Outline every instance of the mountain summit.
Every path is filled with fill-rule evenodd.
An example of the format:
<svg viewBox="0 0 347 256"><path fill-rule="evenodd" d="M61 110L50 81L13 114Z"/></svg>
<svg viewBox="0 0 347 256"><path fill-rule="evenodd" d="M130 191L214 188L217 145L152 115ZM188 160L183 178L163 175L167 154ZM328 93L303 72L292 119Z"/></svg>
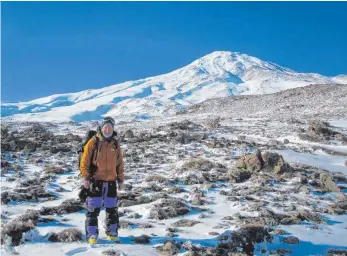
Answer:
<svg viewBox="0 0 347 256"><path fill-rule="evenodd" d="M98 89L87 90L75 93L58 94L26 102L2 104L2 115L6 120L29 121L86 121L98 119L105 115L115 116L119 119L145 119L155 116L169 115L210 98L238 95L269 94L292 88L304 86L311 84L326 84L347 83L346 75L340 75L336 77L328 77L313 73L299 73L271 62L267 62L242 53L225 51L217 51L198 59L186 66L166 74L134 81L130 81Z"/></svg>

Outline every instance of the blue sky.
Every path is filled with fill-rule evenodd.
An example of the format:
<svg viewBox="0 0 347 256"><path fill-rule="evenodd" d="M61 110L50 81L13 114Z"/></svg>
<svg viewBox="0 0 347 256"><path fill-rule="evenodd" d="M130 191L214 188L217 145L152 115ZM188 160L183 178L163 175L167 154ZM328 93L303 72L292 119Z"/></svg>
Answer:
<svg viewBox="0 0 347 256"><path fill-rule="evenodd" d="M342 73L347 74L347 2L153 2L1 2L1 18L2 70L1 85L2 101L25 101L58 93L75 92L87 89L98 88L122 82L166 73L190 63L196 59L216 50L239 51L302 72L315 72L330 76L334 76Z"/></svg>

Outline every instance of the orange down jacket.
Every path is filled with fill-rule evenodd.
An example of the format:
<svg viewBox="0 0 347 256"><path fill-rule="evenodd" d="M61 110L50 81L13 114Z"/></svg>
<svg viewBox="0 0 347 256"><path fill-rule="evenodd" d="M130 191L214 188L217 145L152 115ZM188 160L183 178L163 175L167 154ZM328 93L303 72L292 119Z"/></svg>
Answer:
<svg viewBox="0 0 347 256"><path fill-rule="evenodd" d="M89 171L91 160L97 166L97 170L93 177L94 180L109 181L113 181L117 180L122 181L124 180L124 168L123 157L119 143L118 144L117 149L115 149L114 142L110 140L110 142L103 140L100 134L97 134L99 141L97 146L93 137L87 143L84 148L84 152L81 159L80 165L81 177L85 178L89 177ZM93 159L91 159L93 152L94 151Z"/></svg>

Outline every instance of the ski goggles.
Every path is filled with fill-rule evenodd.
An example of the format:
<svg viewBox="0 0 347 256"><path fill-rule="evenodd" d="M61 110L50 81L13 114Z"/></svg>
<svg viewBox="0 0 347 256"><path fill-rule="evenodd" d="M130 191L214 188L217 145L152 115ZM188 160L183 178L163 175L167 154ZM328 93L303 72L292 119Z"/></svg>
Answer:
<svg viewBox="0 0 347 256"><path fill-rule="evenodd" d="M103 119L102 126L107 123L111 123L113 127L114 125L115 127L115 120L111 117L104 117Z"/></svg>

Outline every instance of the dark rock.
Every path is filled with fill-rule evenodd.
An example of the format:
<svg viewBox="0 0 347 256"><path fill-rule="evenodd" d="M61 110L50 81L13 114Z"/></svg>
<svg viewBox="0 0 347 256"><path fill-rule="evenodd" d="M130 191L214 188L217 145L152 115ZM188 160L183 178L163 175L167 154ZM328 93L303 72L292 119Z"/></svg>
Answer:
<svg viewBox="0 0 347 256"><path fill-rule="evenodd" d="M346 195L341 197L340 197L336 203L336 206L342 209L347 210L347 197Z"/></svg>
<svg viewBox="0 0 347 256"><path fill-rule="evenodd" d="M176 227L191 227L199 223L201 223L201 222L193 220L185 219L181 219L183 220L180 220L171 224L173 225L171 226Z"/></svg>
<svg viewBox="0 0 347 256"><path fill-rule="evenodd" d="M24 151L29 153L34 152L39 148L41 147L41 144L36 142L31 141L27 143L24 148Z"/></svg>
<svg viewBox="0 0 347 256"><path fill-rule="evenodd" d="M68 228L56 233L52 233L48 240L51 242L63 242L67 243L79 241L82 241L82 233L79 229L73 228Z"/></svg>
<svg viewBox="0 0 347 256"><path fill-rule="evenodd" d="M185 203L178 199L162 199L162 201L155 204L154 203L154 207L151 210L149 216L150 219L157 219L161 220L175 217L189 213L189 208Z"/></svg>
<svg viewBox="0 0 347 256"><path fill-rule="evenodd" d="M173 232L171 233L176 233L180 231L178 228L169 227L165 229L167 230L165 231Z"/></svg>
<svg viewBox="0 0 347 256"><path fill-rule="evenodd" d="M260 154L259 155L259 151L258 150L256 154L250 154L243 157L236 162L236 168L237 168L241 170L245 170L249 172L253 172L260 171L263 167L264 164Z"/></svg>
<svg viewBox="0 0 347 256"><path fill-rule="evenodd" d="M17 246L19 245L23 235L23 233L27 232L34 229L35 228L35 224L31 220L25 221L21 221L17 219L15 219L3 225L1 232L1 243L5 243L6 236L7 237L11 237L11 245L13 246Z"/></svg>
<svg viewBox="0 0 347 256"><path fill-rule="evenodd" d="M321 173L320 176L319 184L321 188L325 191L335 192L339 192L340 190L337 186L335 182L333 180L331 176L327 173Z"/></svg>
<svg viewBox="0 0 347 256"><path fill-rule="evenodd" d="M131 226L135 224L133 223L128 221L122 220L120 220L119 223L119 227L122 229L127 229Z"/></svg>
<svg viewBox="0 0 347 256"><path fill-rule="evenodd" d="M65 214L77 212L84 209L83 205L79 199L68 199L66 200L58 206L48 207L42 207L40 210L40 214L43 215L61 214Z"/></svg>
<svg viewBox="0 0 347 256"><path fill-rule="evenodd" d="M125 131L124 136L126 138L134 138L135 137L133 131L129 129L130 130Z"/></svg>
<svg viewBox="0 0 347 256"><path fill-rule="evenodd" d="M149 244L150 242L150 237L146 235L140 235L142 236L132 238L132 240L134 243L141 244Z"/></svg>
<svg viewBox="0 0 347 256"><path fill-rule="evenodd" d="M16 218L16 221L23 222L31 222L36 226L38 224L39 220L39 211L31 209L29 209L25 211L24 214L21 215Z"/></svg>
<svg viewBox="0 0 347 256"><path fill-rule="evenodd" d="M249 179L252 175L252 171L245 169L241 169L235 168L237 169L231 169L229 173L230 175L230 181L238 183L243 182Z"/></svg>
<svg viewBox="0 0 347 256"><path fill-rule="evenodd" d="M286 233L284 230L280 229L274 229L272 232L273 234L278 235L285 235Z"/></svg>
<svg viewBox="0 0 347 256"><path fill-rule="evenodd" d="M201 195L200 193L196 193L192 195L191 201L192 205L203 205L203 201L201 199Z"/></svg>
<svg viewBox="0 0 347 256"><path fill-rule="evenodd" d="M102 250L101 254L107 256L125 256L125 254L114 249L108 249L103 251Z"/></svg>
<svg viewBox="0 0 347 256"><path fill-rule="evenodd" d="M151 228L155 227L151 224L149 223L143 223L139 225L141 226L140 227L144 229Z"/></svg>
<svg viewBox="0 0 347 256"><path fill-rule="evenodd" d="M78 142L82 142L82 138L80 136L69 133L65 135L58 135L54 136L54 141L57 143L61 143Z"/></svg>
<svg viewBox="0 0 347 256"><path fill-rule="evenodd" d="M275 251L280 255L283 255L284 256L288 254L288 253L292 253L292 251L288 249L284 248L280 248Z"/></svg>
<svg viewBox="0 0 347 256"><path fill-rule="evenodd" d="M270 146L275 146L280 145L280 142L276 140L270 140L269 143Z"/></svg>
<svg viewBox="0 0 347 256"><path fill-rule="evenodd" d="M190 143L193 139L189 134L185 133L181 133L176 137L176 141L182 144L186 144Z"/></svg>
<svg viewBox="0 0 347 256"><path fill-rule="evenodd" d="M322 216L317 213L311 212L307 210L300 210L298 214L294 215L297 216L295 217L302 220L303 221L309 221L315 223L325 223L324 218L323 220Z"/></svg>
<svg viewBox="0 0 347 256"><path fill-rule="evenodd" d="M191 172L185 175L185 176L181 178L181 182L186 185L203 184L207 182L207 181L204 175L200 175L200 174L193 172Z"/></svg>
<svg viewBox="0 0 347 256"><path fill-rule="evenodd" d="M249 255L253 255L254 251L254 244L257 243L261 243L265 241L271 242L272 240L272 236L264 226L258 225L244 225L238 230L233 232L232 235L232 240L231 242L232 248L239 247L237 248L242 248L244 253L246 253Z"/></svg>
<svg viewBox="0 0 347 256"><path fill-rule="evenodd" d="M329 212L335 214L341 215L347 212L347 196L341 196L337 201L336 203L331 206L328 207Z"/></svg>
<svg viewBox="0 0 347 256"><path fill-rule="evenodd" d="M21 202L26 201L35 201L35 202L39 201L39 198L44 198L48 200L54 200L55 196L45 191L44 185L36 186L32 185L31 187L23 188L15 188L12 192L8 192L6 191L2 193L2 199L1 197L2 202L7 204L8 202L13 201Z"/></svg>
<svg viewBox="0 0 347 256"><path fill-rule="evenodd" d="M329 137L334 135L338 133L336 132L335 132L330 129L330 125L329 123L317 120L310 120L308 123L309 127L308 128L308 135L312 137Z"/></svg>
<svg viewBox="0 0 347 256"><path fill-rule="evenodd" d="M299 243L299 239L297 237L293 236L289 236L283 239L285 240L282 240L286 243L291 244L297 244Z"/></svg>
<svg viewBox="0 0 347 256"><path fill-rule="evenodd" d="M50 152L50 153L55 154L61 152L71 152L73 148L71 146L67 145L57 145L59 146L54 146L49 148Z"/></svg>
<svg viewBox="0 0 347 256"><path fill-rule="evenodd" d="M247 138L243 135L239 135L238 137L237 135L237 140L242 141L243 141Z"/></svg>
<svg viewBox="0 0 347 256"><path fill-rule="evenodd" d="M8 125L7 125L4 123L2 123L1 126L1 138L4 139L8 136L9 132Z"/></svg>
<svg viewBox="0 0 347 256"><path fill-rule="evenodd" d="M288 163L284 162L283 157L279 154L266 151L262 155L260 151L261 150L257 150L255 154L250 154L243 157L236 161L236 167L230 171L230 179L234 181L239 182L243 181L247 179L254 173L260 171L268 172L277 174L281 174L295 171Z"/></svg>
<svg viewBox="0 0 347 256"><path fill-rule="evenodd" d="M164 177L160 175L154 174L152 175L146 176L148 177L144 180L147 182L151 182L155 181L158 182L163 183L167 182L167 178Z"/></svg>
<svg viewBox="0 0 347 256"><path fill-rule="evenodd" d="M168 194L176 194L184 192L185 190L179 187L175 186L174 187L170 187L167 191Z"/></svg>
<svg viewBox="0 0 347 256"><path fill-rule="evenodd" d="M285 162L282 156L276 153L274 153L266 151L266 152L263 153L262 156L264 162L264 166L263 167L264 171L274 172L276 174L281 174L289 172L294 172L294 170L289 164Z"/></svg>
<svg viewBox="0 0 347 256"><path fill-rule="evenodd" d="M169 237L174 237L174 233L170 232L169 232L164 236Z"/></svg>
<svg viewBox="0 0 347 256"><path fill-rule="evenodd" d="M57 166L50 165L46 165L45 167L44 165L43 171L47 173L59 174L63 174L66 170L64 168Z"/></svg>
<svg viewBox="0 0 347 256"><path fill-rule="evenodd" d="M160 255L165 255L169 256L178 254L179 253L181 248L181 244L176 242L177 241L170 241L166 240L168 241L164 241L164 244L165 245L156 247L156 249L162 254Z"/></svg>
<svg viewBox="0 0 347 256"><path fill-rule="evenodd" d="M141 196L141 193L134 194L132 193L128 193L124 195L120 195L119 198L120 201L118 206L121 207L126 207L134 205L145 204L147 204L155 201L162 198L168 198L168 195L165 193L159 193L149 196Z"/></svg>
<svg viewBox="0 0 347 256"><path fill-rule="evenodd" d="M210 217L209 216L205 214L200 214L198 217L198 218L203 219Z"/></svg>
<svg viewBox="0 0 347 256"><path fill-rule="evenodd" d="M341 250L329 249L327 253L328 255L329 256L347 256L347 250Z"/></svg>
<svg viewBox="0 0 347 256"><path fill-rule="evenodd" d="M142 217L140 214L136 213L135 213L132 215L128 217L131 218L138 219Z"/></svg>
<svg viewBox="0 0 347 256"><path fill-rule="evenodd" d="M11 166L10 162L9 162L5 160L2 160L1 158L1 168L10 167Z"/></svg>
<svg viewBox="0 0 347 256"><path fill-rule="evenodd" d="M210 161L206 159L202 158L190 158L182 165L182 169L186 170L199 171L210 171L215 165Z"/></svg>
<svg viewBox="0 0 347 256"><path fill-rule="evenodd" d="M228 192L227 192L223 190L222 190L218 193L221 195L226 195L224 196L228 195Z"/></svg>

